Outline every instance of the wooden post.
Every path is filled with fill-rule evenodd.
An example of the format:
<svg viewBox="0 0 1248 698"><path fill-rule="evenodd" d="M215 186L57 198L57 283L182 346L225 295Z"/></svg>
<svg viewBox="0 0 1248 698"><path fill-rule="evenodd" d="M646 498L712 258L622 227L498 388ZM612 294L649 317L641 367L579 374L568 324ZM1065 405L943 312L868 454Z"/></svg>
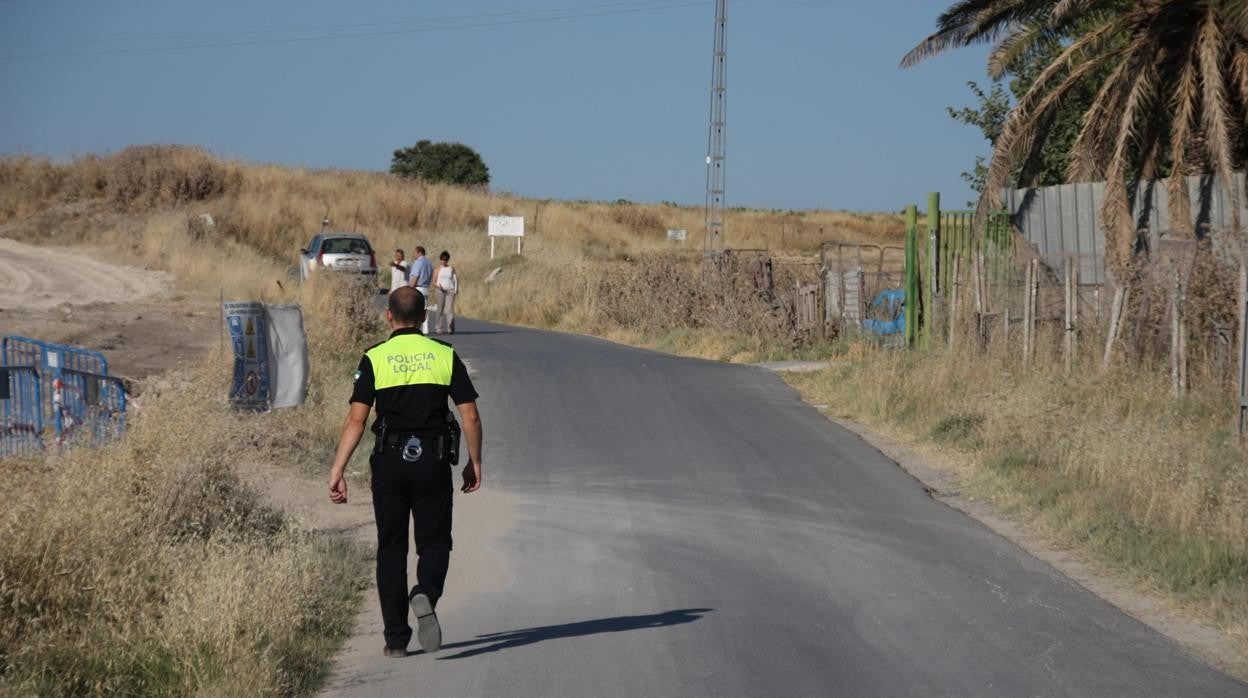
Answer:
<svg viewBox="0 0 1248 698"><path fill-rule="evenodd" d="M961 291L960 276L960 267L961 253L955 253L952 263L952 270L949 309L949 330L948 345L951 352L955 348L956 326L956 322L958 306L958 298Z"/></svg>
<svg viewBox="0 0 1248 698"><path fill-rule="evenodd" d="M1038 269L1037 259L1032 258L1028 263L1025 277L1023 331L1023 361L1025 366L1030 364L1034 340L1035 320L1035 299L1036 277Z"/></svg>
<svg viewBox="0 0 1248 698"><path fill-rule="evenodd" d="M827 334L827 301L826 297L827 279L827 273L826 266L822 260L823 253L821 248L821 261L817 275L816 302L816 306L815 310L818 324L818 336L822 339L826 338Z"/></svg>
<svg viewBox="0 0 1248 698"><path fill-rule="evenodd" d="M1113 348L1120 330L1122 316L1128 304L1130 289L1126 284L1118 286L1115 290L1110 313L1110 321L1102 363L1102 369L1108 369L1112 359Z"/></svg>
<svg viewBox="0 0 1248 698"><path fill-rule="evenodd" d="M1175 270L1174 277L1170 285L1169 302L1170 328L1170 363L1172 386L1172 395L1177 398L1182 395L1182 389L1180 371L1180 334L1181 330L1180 307L1180 283L1178 271Z"/></svg>
<svg viewBox="0 0 1248 698"><path fill-rule="evenodd" d="M928 238L926 247L928 255L926 269L929 277L924 285L924 298L923 309L924 313L922 343L924 347L930 346L929 341L933 331L939 326L935 305L940 290L938 278L939 273L940 229L940 193L934 192L929 194L927 202L927 220Z"/></svg>
<svg viewBox="0 0 1248 698"><path fill-rule="evenodd" d="M984 294L983 281L983 261L982 251L978 251L973 255L972 266L975 312L975 330L977 351L986 351L987 335L985 324Z"/></svg>
<svg viewBox="0 0 1248 698"><path fill-rule="evenodd" d="M1179 344L1178 348L1179 352L1179 380L1182 391L1185 393L1189 385L1188 376L1188 352L1187 348L1188 336L1185 313L1184 309L1186 298L1185 291L1180 298L1180 311Z"/></svg>
<svg viewBox="0 0 1248 698"><path fill-rule="evenodd" d="M1237 434L1241 444L1248 424L1248 263L1241 261L1239 280L1239 302L1238 311L1239 329L1238 333L1239 369L1237 419Z"/></svg>
<svg viewBox="0 0 1248 698"><path fill-rule="evenodd" d="M1078 266L1074 256L1066 256L1064 268L1065 282L1064 347L1065 370L1069 374L1073 368L1077 349L1077 339L1076 328L1078 317Z"/></svg>
<svg viewBox="0 0 1248 698"><path fill-rule="evenodd" d="M845 271L842 247L838 244L837 251L837 279L838 307L840 314L840 319L843 326L846 313L846 309L845 305L846 301Z"/></svg>
<svg viewBox="0 0 1248 698"><path fill-rule="evenodd" d="M917 208L914 204L906 207L905 217L906 223L905 266L904 332L907 346L913 348L917 343L919 335L919 304L920 288L919 261L917 227Z"/></svg>
<svg viewBox="0 0 1248 698"><path fill-rule="evenodd" d="M860 268L856 273L856 281L858 289L858 318L859 326L861 327L866 318L867 303L864 272Z"/></svg>

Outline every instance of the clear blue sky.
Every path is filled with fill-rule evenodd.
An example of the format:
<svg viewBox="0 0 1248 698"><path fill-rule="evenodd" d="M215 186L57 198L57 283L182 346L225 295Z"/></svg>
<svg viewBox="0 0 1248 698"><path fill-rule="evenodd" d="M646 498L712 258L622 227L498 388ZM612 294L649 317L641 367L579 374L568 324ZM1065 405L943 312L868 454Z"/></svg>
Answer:
<svg viewBox="0 0 1248 698"><path fill-rule="evenodd" d="M152 142L197 144L226 157L298 165L385 170L394 149L423 139L463 141L484 155L496 189L540 197L699 203L703 200L714 4L689 0L451 0L350 2L315 0L181 2L172 0L0 0L0 152L45 154L58 158ZM934 189L961 205L971 194L959 176L988 146L975 129L953 122L944 107L970 103L966 80L984 81L984 49L959 50L904 72L896 66L903 53L931 30L945 0L729 0L727 198L730 206L894 210Z"/></svg>

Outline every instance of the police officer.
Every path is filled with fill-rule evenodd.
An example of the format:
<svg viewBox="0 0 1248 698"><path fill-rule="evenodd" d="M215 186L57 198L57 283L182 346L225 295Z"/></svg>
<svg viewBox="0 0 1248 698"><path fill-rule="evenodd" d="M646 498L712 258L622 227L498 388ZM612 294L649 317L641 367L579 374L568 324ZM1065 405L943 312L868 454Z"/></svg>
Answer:
<svg viewBox="0 0 1248 698"><path fill-rule="evenodd" d="M407 621L409 604L416 618L418 643L428 653L441 648L441 631L434 609L443 591L452 543L452 452L457 446L458 436L447 398L456 403L468 449L468 461L462 472L464 493L477 491L482 482L481 459L482 429L475 400L478 396L462 362L448 344L423 336L419 329L425 314L424 295L409 286L391 292L386 316L392 331L389 339L368 349L359 363L347 418L336 451L329 479L329 496L335 504L348 501L344 469L362 436L370 409L375 403L377 414L372 427L377 439L371 460L373 504L378 536L376 575L385 632L385 656L404 657L413 632ZM409 591L407 586L408 518L412 520L417 551L417 584Z"/></svg>

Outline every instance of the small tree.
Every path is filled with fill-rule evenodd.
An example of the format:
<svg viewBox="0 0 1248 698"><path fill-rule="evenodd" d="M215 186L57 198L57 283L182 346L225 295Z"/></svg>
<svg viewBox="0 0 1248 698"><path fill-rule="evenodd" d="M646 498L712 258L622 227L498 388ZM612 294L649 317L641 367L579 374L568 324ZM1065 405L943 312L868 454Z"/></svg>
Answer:
<svg viewBox="0 0 1248 698"><path fill-rule="evenodd" d="M414 146L395 150L393 154L390 172L401 176L414 177L433 183L446 183L464 186L479 186L489 184L489 171L481 156L473 149L460 143L435 142L420 139Z"/></svg>
<svg viewBox="0 0 1248 698"><path fill-rule="evenodd" d="M994 82L990 91L986 92L973 80L966 83L979 102L978 107L965 107L958 109L946 107L950 116L961 123L979 128L990 144L994 144L999 136L1012 104L1010 96L999 82ZM985 157L977 155L973 171L965 171L960 174L977 194L983 194L988 168Z"/></svg>

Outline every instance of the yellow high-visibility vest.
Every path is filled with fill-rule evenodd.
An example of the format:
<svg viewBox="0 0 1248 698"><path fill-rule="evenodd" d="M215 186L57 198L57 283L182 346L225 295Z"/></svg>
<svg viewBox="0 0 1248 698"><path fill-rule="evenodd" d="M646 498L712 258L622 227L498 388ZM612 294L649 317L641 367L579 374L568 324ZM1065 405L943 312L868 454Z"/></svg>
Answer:
<svg viewBox="0 0 1248 698"><path fill-rule="evenodd" d="M406 386L423 385L449 386L451 382L454 352L452 348L420 334L403 334L394 337L368 350L366 354L373 368L375 390Z"/></svg>

